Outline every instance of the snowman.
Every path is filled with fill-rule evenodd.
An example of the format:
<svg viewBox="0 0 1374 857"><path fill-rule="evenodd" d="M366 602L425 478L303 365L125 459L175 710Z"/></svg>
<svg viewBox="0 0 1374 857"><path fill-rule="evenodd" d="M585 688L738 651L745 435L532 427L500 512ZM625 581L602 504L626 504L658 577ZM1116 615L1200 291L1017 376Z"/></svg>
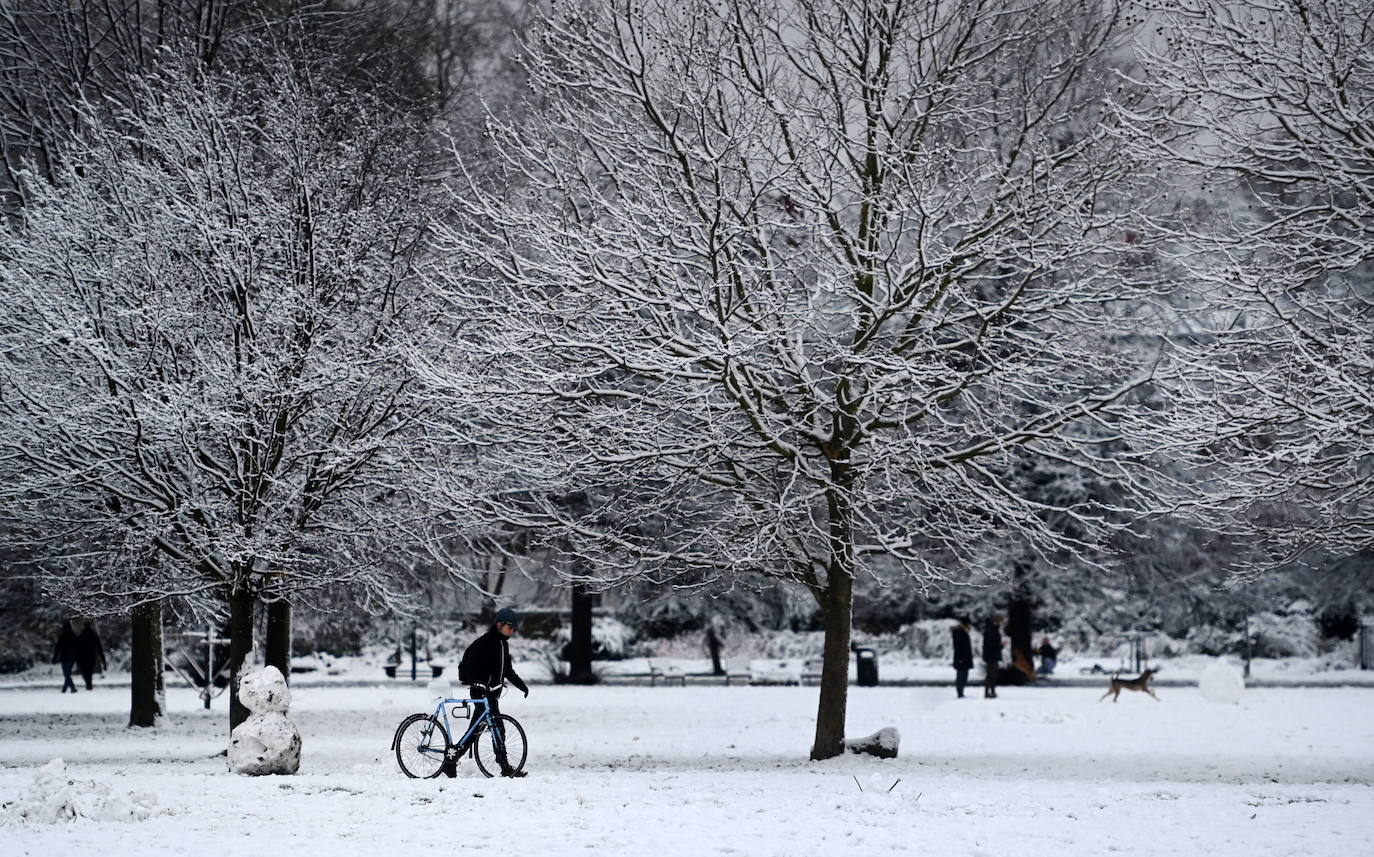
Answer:
<svg viewBox="0 0 1374 857"><path fill-rule="evenodd" d="M286 715L290 702L290 692L284 677L275 666L246 671L239 679L239 700L252 714L232 731L228 757L230 770L244 775L293 774L299 770L301 741L298 730Z"/></svg>

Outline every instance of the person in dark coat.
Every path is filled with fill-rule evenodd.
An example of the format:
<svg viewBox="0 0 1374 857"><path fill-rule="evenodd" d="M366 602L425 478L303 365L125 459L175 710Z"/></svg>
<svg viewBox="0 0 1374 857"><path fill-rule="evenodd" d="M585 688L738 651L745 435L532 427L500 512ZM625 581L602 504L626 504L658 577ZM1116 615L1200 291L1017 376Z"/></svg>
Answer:
<svg viewBox="0 0 1374 857"><path fill-rule="evenodd" d="M474 699L486 699L495 727L500 729L498 698L503 685L508 682L529 697L529 687L514 670L509 650L509 638L518 630L519 618L517 612L508 607L497 611L491 627L467 647L460 661L458 669L459 681L469 686L469 696ZM496 760L502 777L523 777L527 774L511 767L502 748L497 750ZM466 748L458 747L444 763L443 772L450 777L456 776L457 759ZM501 732L502 746L505 732Z"/></svg>
<svg viewBox="0 0 1374 857"><path fill-rule="evenodd" d="M73 628L70 620L65 620L56 642L52 663L60 663L65 681L60 692L65 693L69 691L74 693L78 690L73 680L72 672L77 661L78 645L78 637Z"/></svg>
<svg viewBox="0 0 1374 857"><path fill-rule="evenodd" d="M996 690L1003 643L1000 630L1001 618L996 615L988 616L983 628L982 655L986 671L984 689L984 698L997 698Z"/></svg>
<svg viewBox="0 0 1374 857"><path fill-rule="evenodd" d="M100 639L91 622L86 621L77 639L77 664L88 691L93 689L92 676L97 671L103 673L107 667Z"/></svg>
<svg viewBox="0 0 1374 857"><path fill-rule="evenodd" d="M1040 657L1041 663L1037 671L1039 675L1045 676L1052 675L1057 664L1057 650L1052 644L1049 637L1044 636L1036 654Z"/></svg>
<svg viewBox="0 0 1374 857"><path fill-rule="evenodd" d="M957 698L963 698L969 672L974 665L971 643L969 632L971 625L970 619L964 615L957 619L958 623L952 628L953 654L953 665L956 675L956 692Z"/></svg>

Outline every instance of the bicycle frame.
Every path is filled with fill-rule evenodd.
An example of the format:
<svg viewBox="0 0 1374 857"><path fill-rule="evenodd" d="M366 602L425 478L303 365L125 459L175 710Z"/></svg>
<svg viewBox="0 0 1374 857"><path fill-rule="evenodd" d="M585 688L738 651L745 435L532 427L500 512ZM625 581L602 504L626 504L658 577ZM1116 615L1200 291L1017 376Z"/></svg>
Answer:
<svg viewBox="0 0 1374 857"><path fill-rule="evenodd" d="M463 746L463 753L472 748L472 740L484 725L490 728L495 743L502 746L506 740L502 730L497 729L495 721L491 714L488 698L474 699L453 698L441 700L437 703L434 718L440 721L453 746ZM462 734L461 738L454 740L455 729L448 714L451 705L461 705L466 709L469 705L478 707L478 713L469 718L466 730Z"/></svg>

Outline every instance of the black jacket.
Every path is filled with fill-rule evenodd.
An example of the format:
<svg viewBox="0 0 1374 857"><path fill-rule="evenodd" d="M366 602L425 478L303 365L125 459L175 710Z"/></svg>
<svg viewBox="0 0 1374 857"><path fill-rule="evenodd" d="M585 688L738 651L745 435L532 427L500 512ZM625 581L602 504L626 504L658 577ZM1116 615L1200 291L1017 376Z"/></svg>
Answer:
<svg viewBox="0 0 1374 857"><path fill-rule="evenodd" d="M500 688L504 680L523 692L528 694L528 687L514 670L509 651L508 639L493 625L489 630L470 644L462 656L458 670L460 683L471 685L484 685L491 688Z"/></svg>
<svg viewBox="0 0 1374 857"><path fill-rule="evenodd" d="M957 669L971 669L974 664L970 638L967 630L959 624L952 628L953 648L953 666Z"/></svg>
<svg viewBox="0 0 1374 857"><path fill-rule="evenodd" d="M996 623L989 621L983 626L982 657L985 663L994 664L1001 663L1002 641L1000 628Z"/></svg>
<svg viewBox="0 0 1374 857"><path fill-rule="evenodd" d="M59 663L72 664L76 662L78 653L78 638L70 623L66 623L60 633L55 645L52 663Z"/></svg>
<svg viewBox="0 0 1374 857"><path fill-rule="evenodd" d="M93 671L98 669L103 672L105 668L105 659L102 645L98 636L91 626L87 625L78 636L76 647L77 662L85 671Z"/></svg>

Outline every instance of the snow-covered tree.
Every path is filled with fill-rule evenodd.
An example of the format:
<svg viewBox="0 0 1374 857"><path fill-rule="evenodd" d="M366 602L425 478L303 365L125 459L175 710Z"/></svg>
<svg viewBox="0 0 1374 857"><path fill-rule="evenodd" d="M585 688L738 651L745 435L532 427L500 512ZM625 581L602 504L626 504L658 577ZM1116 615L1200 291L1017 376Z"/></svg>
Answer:
<svg viewBox="0 0 1374 857"><path fill-rule="evenodd" d="M1176 394L1196 413L1206 414L1207 434L1227 440L1206 446L1208 473L1256 538L1275 540L1277 552L1250 567L1258 570L1299 557L1313 547L1353 554L1374 547L1374 4L1366 0L1185 0L1157 4L1139 47L1149 86L1161 98L1159 111L1127 110L1126 137L1146 158L1158 158L1177 179L1190 220L1161 220L1156 233L1173 251L1208 310L1192 317L1194 337L1178 337L1180 360L1197 368L1201 382ZM1183 434L1180 441L1212 440Z"/></svg>
<svg viewBox="0 0 1374 857"><path fill-rule="evenodd" d="M93 3L64 0L26 0L0 5L0 201L9 206L20 204L23 187L15 178L21 167L48 174L62 160L64 147L79 129L82 100L115 101L132 107L140 97L143 78L172 55L206 70L240 71L253 65L267 43L300 57L312 55L316 73L360 91L384 91L393 104L431 102L457 94L468 96L472 77L505 75L501 63L491 60L491 46L509 37L510 25L499 31L500 22L516 14L500 5L472 0L354 0L343 3L302 3L273 0L102 0ZM330 57L327 71L317 60Z"/></svg>
<svg viewBox="0 0 1374 857"><path fill-rule="evenodd" d="M175 595L227 601L231 620L232 664L237 669L251 650L254 603L288 601L294 594L340 583L353 584L376 600L391 597L374 555L396 537L387 516L406 513L408 458L397 450L424 406L412 397L409 349L426 322L406 289L425 213L417 172L423 137L403 114L383 104L330 86L288 62L268 59L256 74L166 70L143 82L136 108L87 104L79 138L50 180L30 173L21 221L0 235L0 281L8 298L0 315L5 370L0 383L0 450L9 512L59 545L95 533L132 554L155 547L164 561L142 564L143 575L113 574L98 564L74 563L54 573L83 574L78 587L133 606ZM245 715L234 700L231 727Z"/></svg>
<svg viewBox="0 0 1374 857"><path fill-rule="evenodd" d="M491 123L507 174L458 191L461 215L441 233L447 262L435 272L467 350L427 369L486 421L468 436L513 475L488 496L493 516L538 524L585 556L575 577L602 587L633 578L703 585L761 575L803 586L815 597L827 633L813 758L842 752L854 581L878 554L896 562L916 585L961 578L986 557L985 544L1011 538L1042 555L1083 552L1110 531L1114 509L1102 502L1064 505L1019 491L1008 475L1023 452L1117 481L1130 497L1132 456L1100 453L1098 445L1117 444L1131 392L1145 375L1135 338L1112 336L1138 292L1114 264L1129 242L1120 223L1137 172L1107 131L1117 20L1110 3L1066 0L1013 8L992 4L793 0L684 1L556 4L529 41L526 65L536 96L529 120ZM588 499L575 513L556 499L579 491ZM1075 519L1072 535L1053 516Z"/></svg>

